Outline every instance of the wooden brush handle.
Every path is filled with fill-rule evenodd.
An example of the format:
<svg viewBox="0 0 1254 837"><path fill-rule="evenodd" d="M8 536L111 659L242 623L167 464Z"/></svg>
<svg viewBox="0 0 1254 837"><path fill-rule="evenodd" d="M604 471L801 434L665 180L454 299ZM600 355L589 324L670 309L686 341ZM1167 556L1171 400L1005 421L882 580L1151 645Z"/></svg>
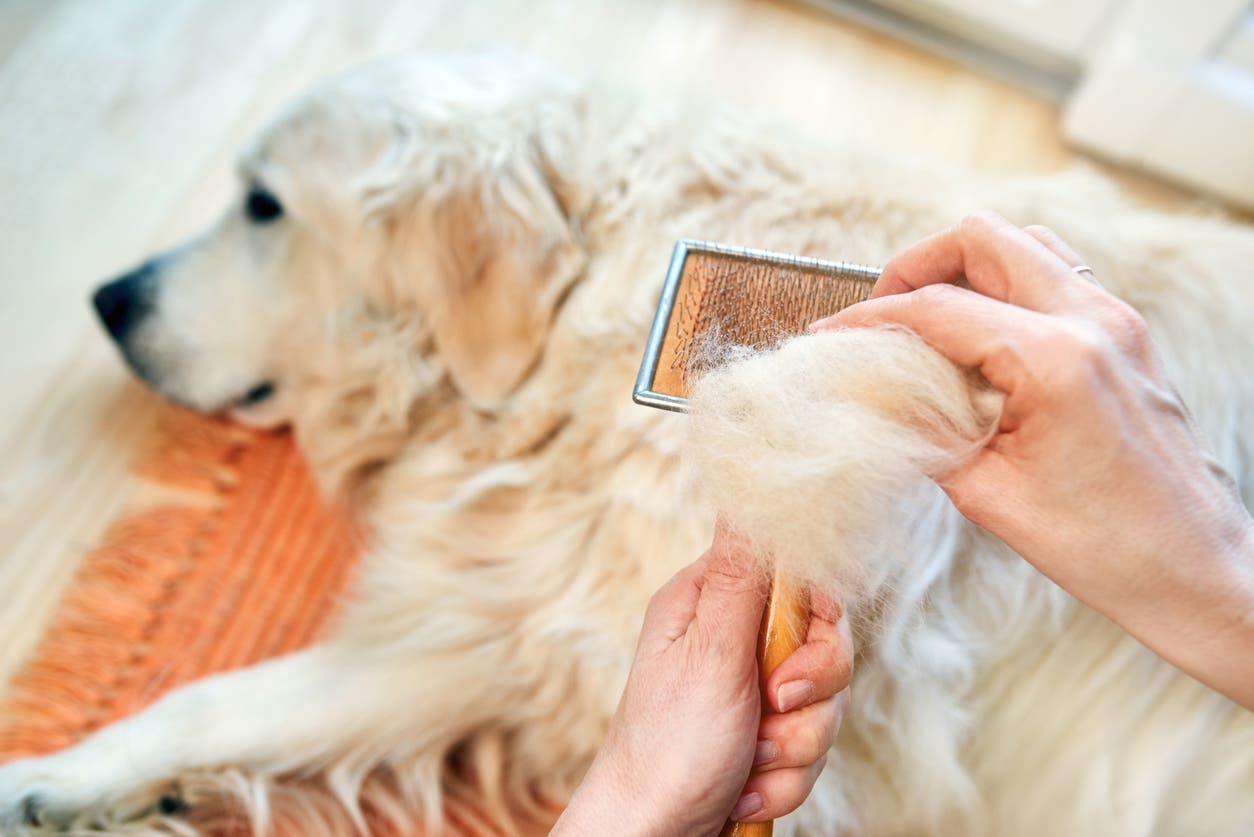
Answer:
<svg viewBox="0 0 1254 837"><path fill-rule="evenodd" d="M782 576L777 572L773 579L760 630L758 648L759 671L763 690L762 703L763 715L770 711L765 689L766 682L773 671L804 642L809 618L809 589ZM728 820L721 833L722 837L770 837L773 832L773 821L743 823Z"/></svg>

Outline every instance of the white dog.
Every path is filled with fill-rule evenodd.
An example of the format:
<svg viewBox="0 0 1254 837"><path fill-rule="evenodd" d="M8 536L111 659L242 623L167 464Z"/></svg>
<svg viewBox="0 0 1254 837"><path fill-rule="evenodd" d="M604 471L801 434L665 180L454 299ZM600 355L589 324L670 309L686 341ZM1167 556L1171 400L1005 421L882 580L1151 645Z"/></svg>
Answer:
<svg viewBox="0 0 1254 837"><path fill-rule="evenodd" d="M675 570L701 553L713 527L679 464L683 418L632 405L629 393L673 241L684 236L871 263L983 206L1023 224L1048 224L1085 256L1102 282L1144 313L1209 441L1252 501L1254 444L1243 430L1254 417L1254 234L1223 221L1149 214L1126 206L1092 174L994 187L781 137L713 108L645 106L618 92L580 88L520 59L480 56L391 60L340 79L284 112L241 157L244 197L209 232L98 291L98 310L137 375L174 401L264 424L290 422L325 486L357 501L374 537L359 586L332 639L301 653L192 684L61 754L0 766L0 819L8 829L69 827L186 833L230 796L261 831L279 820L306 834L366 826L362 814L439 828L449 806L468 799L510 829L544 826L578 782L596 749L624 682L647 597ZM876 611L853 614L861 646L850 714L812 799L782 827L829 835L1254 834L1254 716L1175 671L931 496L916 509L916 569Z"/></svg>

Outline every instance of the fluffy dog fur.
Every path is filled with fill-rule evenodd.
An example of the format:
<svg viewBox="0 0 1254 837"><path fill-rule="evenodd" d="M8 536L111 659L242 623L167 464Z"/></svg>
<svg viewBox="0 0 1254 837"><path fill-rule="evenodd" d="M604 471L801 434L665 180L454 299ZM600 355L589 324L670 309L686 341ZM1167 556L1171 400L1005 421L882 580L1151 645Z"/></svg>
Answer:
<svg viewBox="0 0 1254 837"><path fill-rule="evenodd" d="M285 214L261 225L234 208L206 235L151 265L146 313L123 343L130 362L153 387L182 402L264 423L290 422L326 486L354 498L375 534L359 586L332 640L302 653L193 684L64 753L0 767L0 818L12 825L29 816L131 832L189 830L226 796L241 802L258 829L282 819L311 834L361 824L361 801L382 817L440 819L442 801L464 799L471 772L491 814L519 826L548 820L588 766L623 685L645 603L654 588L706 546L713 519L680 461L683 419L632 405L628 395L672 242L684 236L874 263L981 206L1055 229L1087 258L1102 282L1143 311L1209 441L1251 500L1253 451L1243 429L1254 412L1254 234L1221 220L1157 215L1126 206L1101 179L1083 173L994 186L769 133L714 108L643 106L624 94L576 86L515 58L413 58L373 65L323 88L280 116L243 156L242 175L281 200ZM908 524L899 533L908 567L875 606L857 610L859 653L852 708L813 798L781 830L829 834L1249 834L1254 828L1254 717L1174 670L963 520L934 489L901 501ZM191 821L155 815L153 801L176 783L191 804ZM250 406L238 398L264 380L275 384L274 396Z"/></svg>
<svg viewBox="0 0 1254 837"><path fill-rule="evenodd" d="M760 560L809 585L832 589L855 620L862 609L884 599L882 592L908 564L911 545L893 536L901 526L900 512L927 484L979 451L994 432L1004 398L977 374L958 369L916 335L902 328L843 330L795 338L768 352L729 346L711 358L719 365L699 377L692 389L685 456L696 474L698 490L749 543Z"/></svg>

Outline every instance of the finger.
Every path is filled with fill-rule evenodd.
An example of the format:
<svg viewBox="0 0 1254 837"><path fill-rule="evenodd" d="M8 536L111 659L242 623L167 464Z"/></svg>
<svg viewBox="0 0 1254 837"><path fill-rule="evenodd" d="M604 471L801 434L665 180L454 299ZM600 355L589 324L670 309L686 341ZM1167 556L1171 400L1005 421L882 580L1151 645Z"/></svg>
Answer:
<svg viewBox="0 0 1254 837"><path fill-rule="evenodd" d="M748 780L732 814L732 820L744 822L755 822L782 817L798 808L810 793L827 761L825 757L807 766L775 770L751 775Z"/></svg>
<svg viewBox="0 0 1254 837"><path fill-rule="evenodd" d="M641 631L640 646L644 647L647 642L674 642L686 632L694 617L701 590L700 582L710 559L708 551L691 564L683 568L654 593L647 607Z"/></svg>
<svg viewBox="0 0 1254 837"><path fill-rule="evenodd" d="M1101 287L1095 276L1082 257L1056 234L1051 228L1041 225L1030 225L1023 228L1024 232L1031 236L1061 259L1071 269L1071 273L1087 283ZM1076 268L1088 268L1077 272Z"/></svg>
<svg viewBox="0 0 1254 837"><path fill-rule="evenodd" d="M843 604L838 596L822 587L815 586L810 589L810 607L812 615L832 623L838 622L844 615Z"/></svg>
<svg viewBox="0 0 1254 837"><path fill-rule="evenodd" d="M957 365L979 369L994 387L1004 392L1013 392L1023 372L1019 348L1022 335L1034 333L1039 327L1039 314L953 285L931 285L912 292L873 299L851 306L832 316L811 326L812 331L891 324L904 326L914 331L936 350Z"/></svg>
<svg viewBox="0 0 1254 837"><path fill-rule="evenodd" d="M1139 353L1145 347L1141 338L1144 331L1144 320L1136 310L1106 290L1082 257L1049 228L1041 225L1034 225L1023 228L1025 232L1034 237L1053 252L1071 268L1072 277L1065 279L1078 293L1077 301L1081 309L1081 316L1096 322L1105 328L1125 350Z"/></svg>
<svg viewBox="0 0 1254 837"><path fill-rule="evenodd" d="M871 293L872 298L904 293L932 284L951 283L963 278L977 291L1000 301L1038 311L1054 311L1064 300L1057 287L1057 273L1065 267L1056 255L1034 238L1002 217L992 213L976 213L950 229L927 238L908 248L888 262Z"/></svg>
<svg viewBox="0 0 1254 837"><path fill-rule="evenodd" d="M787 713L764 715L759 728L759 739L753 768L759 772L777 769L806 766L822 758L833 745L850 698L850 690L847 688L827 699Z"/></svg>
<svg viewBox="0 0 1254 837"><path fill-rule="evenodd" d="M1039 242L1070 266L1078 266L1084 264L1083 259L1050 228L1043 225L1028 225L1022 229L1027 234Z"/></svg>
<svg viewBox="0 0 1254 837"><path fill-rule="evenodd" d="M847 619L842 614L834 623L816 614L812 616L805 643L792 653L771 673L766 685L766 693L772 708L776 713L786 713L815 702L824 701L848 687L853 670L853 643Z"/></svg>
<svg viewBox="0 0 1254 837"><path fill-rule="evenodd" d="M695 608L694 624L699 625L712 646L720 648L733 655L753 658L763 610L766 602L769 585L764 563L756 557L747 541L721 519L716 526L714 538L703 574L698 580L700 592Z"/></svg>

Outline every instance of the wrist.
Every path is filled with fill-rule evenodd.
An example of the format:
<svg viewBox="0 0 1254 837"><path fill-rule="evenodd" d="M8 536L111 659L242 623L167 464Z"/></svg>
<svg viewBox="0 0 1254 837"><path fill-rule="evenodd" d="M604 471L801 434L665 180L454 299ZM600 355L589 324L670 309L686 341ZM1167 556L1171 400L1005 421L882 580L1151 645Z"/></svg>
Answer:
<svg viewBox="0 0 1254 837"><path fill-rule="evenodd" d="M1254 640L1254 520L1247 515L1243 535L1222 558L1225 596L1217 602L1215 623L1217 652L1226 672L1225 685L1216 687L1236 701L1254 712Z"/></svg>
<svg viewBox="0 0 1254 837"><path fill-rule="evenodd" d="M1111 614L1123 627L1162 658L1245 707L1254 711L1254 657L1248 650L1254 647L1254 522L1242 508L1240 518L1216 533L1216 539L1198 543L1198 549L1186 555L1166 555L1154 573L1159 589L1156 595L1143 597L1138 607L1122 614Z"/></svg>
<svg viewBox="0 0 1254 837"><path fill-rule="evenodd" d="M576 790L567 807L551 832L552 837L573 837L591 834L613 834L625 837L654 837L668 833L659 822L660 811L652 802L637 780L614 763L613 759L602 753L597 758Z"/></svg>

